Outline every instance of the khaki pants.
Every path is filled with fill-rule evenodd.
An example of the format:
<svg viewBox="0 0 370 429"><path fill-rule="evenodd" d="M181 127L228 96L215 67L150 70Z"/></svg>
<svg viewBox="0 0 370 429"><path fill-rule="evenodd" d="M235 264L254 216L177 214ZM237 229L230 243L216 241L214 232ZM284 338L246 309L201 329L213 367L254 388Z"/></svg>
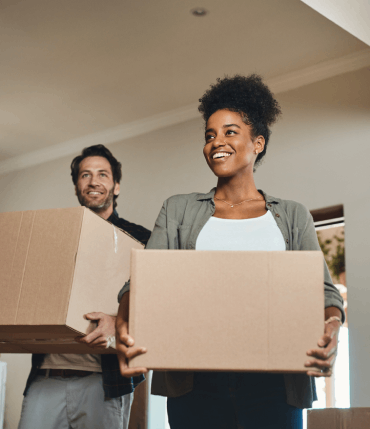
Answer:
<svg viewBox="0 0 370 429"><path fill-rule="evenodd" d="M32 384L23 401L20 423L17 429L106 429L128 429L130 411L133 398L133 393L117 398L105 399L102 384L102 374L94 373L85 377L75 377L67 378L38 376Z"/></svg>

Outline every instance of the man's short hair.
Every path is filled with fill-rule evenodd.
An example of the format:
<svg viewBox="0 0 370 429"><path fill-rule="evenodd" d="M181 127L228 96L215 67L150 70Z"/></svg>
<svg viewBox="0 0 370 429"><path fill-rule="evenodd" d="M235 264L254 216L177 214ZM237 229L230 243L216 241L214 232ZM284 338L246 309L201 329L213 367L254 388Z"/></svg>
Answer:
<svg viewBox="0 0 370 429"><path fill-rule="evenodd" d="M88 157L98 156L106 158L109 162L111 166L113 178L114 183L120 183L122 176L122 168L121 164L104 145L98 144L83 149L82 154L77 156L72 160L71 167L71 174L74 185L76 186L78 179L79 171L79 167L82 160ZM114 195L114 209L117 205L116 200L118 197L118 195Z"/></svg>

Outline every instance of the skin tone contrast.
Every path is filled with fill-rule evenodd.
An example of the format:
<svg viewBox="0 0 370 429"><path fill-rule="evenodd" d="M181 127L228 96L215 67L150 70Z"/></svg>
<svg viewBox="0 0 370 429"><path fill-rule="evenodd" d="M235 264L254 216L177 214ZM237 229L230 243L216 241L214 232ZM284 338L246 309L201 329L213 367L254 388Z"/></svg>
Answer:
<svg viewBox="0 0 370 429"><path fill-rule="evenodd" d="M266 204L263 195L259 193L255 185L253 173L254 166L257 156L264 150L265 140L263 136L254 136L250 125L245 124L242 117L239 113L226 110L217 110L209 119L206 125L205 138L205 144L203 150L204 156L209 167L218 178L215 196L215 217L227 219L245 219L259 217L267 213ZM307 351L308 358L305 363L308 375L318 377L331 375L336 355L340 322L334 321L324 325L324 335L317 341L318 348ZM130 377L147 372L147 368L128 368L127 364L130 359L146 352L145 348L134 347L134 340L128 333L129 292L123 296L119 309L116 325L116 340L121 372L123 376ZM341 311L335 307L325 308L325 320L333 316L341 317ZM240 205L235 205L248 199L252 199ZM230 204L235 204L232 208Z"/></svg>
<svg viewBox="0 0 370 429"><path fill-rule="evenodd" d="M104 219L108 219L113 212L113 196L119 194L120 187L118 183L114 183L112 170L109 162L106 158L98 156L92 156L82 160L79 167L78 179L75 188L76 195L81 205L89 208ZM93 348L106 348L108 343L107 338L115 335L115 326L116 318L100 312L94 312L85 315L86 320L97 321L97 328L84 337L76 337L75 340L83 344L85 344Z"/></svg>

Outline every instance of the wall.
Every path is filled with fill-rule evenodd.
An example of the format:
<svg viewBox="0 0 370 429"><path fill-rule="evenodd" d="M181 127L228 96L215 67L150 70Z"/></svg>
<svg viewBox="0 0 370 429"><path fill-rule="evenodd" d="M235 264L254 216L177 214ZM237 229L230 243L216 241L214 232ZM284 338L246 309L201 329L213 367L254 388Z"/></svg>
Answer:
<svg viewBox="0 0 370 429"><path fill-rule="evenodd" d="M302 202L309 208L313 209L343 203L346 222L346 243L349 314L351 382L351 402L353 406L370 406L370 375L368 371L368 357L370 353L368 307L370 300L370 274L367 268L370 251L370 233L369 222L370 202L368 198L370 185L368 166L370 155L370 72L366 69L313 84L278 96L283 109L283 118L274 128L266 160L256 173L256 184L269 194ZM202 157L203 131L201 120L194 120L110 146L111 150L123 165L122 191L118 201L118 209L121 216L151 229L165 197L177 193L208 190L216 184ZM70 158L55 161L0 177L1 200L0 211L77 206L69 174ZM24 378L13 383L11 376L8 380L8 402L12 394L12 403L7 406L7 419L14 421L19 414ZM13 363L12 357L8 355L9 373L12 365L20 365L24 368L29 369L29 357L21 356Z"/></svg>

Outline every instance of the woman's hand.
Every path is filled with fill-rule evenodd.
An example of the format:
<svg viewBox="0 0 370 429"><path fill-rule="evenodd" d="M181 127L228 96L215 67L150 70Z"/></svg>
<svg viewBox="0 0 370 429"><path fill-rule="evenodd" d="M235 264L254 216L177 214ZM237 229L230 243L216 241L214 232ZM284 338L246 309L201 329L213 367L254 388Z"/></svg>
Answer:
<svg viewBox="0 0 370 429"><path fill-rule="evenodd" d="M122 376L129 378L131 377L140 375L148 372L148 368L140 367L129 368L128 365L129 360L146 352L147 350L143 347L134 347L134 340L128 333L129 298L129 291L123 295L120 304L116 321L116 347L118 354L119 365Z"/></svg>
<svg viewBox="0 0 370 429"><path fill-rule="evenodd" d="M334 320L329 323L325 324L325 331L323 336L319 339L318 343L319 349L314 349L307 351L307 355L311 358L305 362L305 366L311 369L307 371L307 375L317 377L329 377L331 376L336 357L338 344L338 337L341 324L338 320Z"/></svg>

